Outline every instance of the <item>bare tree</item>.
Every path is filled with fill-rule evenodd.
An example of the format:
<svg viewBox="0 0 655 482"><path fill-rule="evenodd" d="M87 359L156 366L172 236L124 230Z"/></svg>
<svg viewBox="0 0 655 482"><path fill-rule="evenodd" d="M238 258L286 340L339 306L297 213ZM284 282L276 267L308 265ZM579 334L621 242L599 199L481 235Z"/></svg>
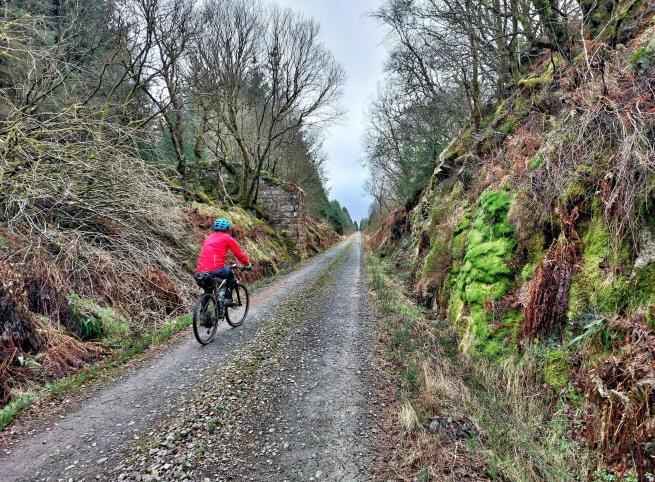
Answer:
<svg viewBox="0 0 655 482"><path fill-rule="evenodd" d="M188 50L197 32L194 0L128 0L124 12L125 17L131 20L134 32L129 47L131 53L126 66L129 71L134 84L133 93L142 92L149 98L161 118L169 136L177 164L177 171L184 181L186 177L187 166L184 112L188 102L186 85L188 61Z"/></svg>
<svg viewBox="0 0 655 482"><path fill-rule="evenodd" d="M457 119L467 114L456 95L441 95L433 100L428 99L418 102L407 96L402 84L392 77L386 81L369 107L367 114L368 122L363 144L366 156L363 162L377 179L372 184L374 192L380 192L379 187L383 178L385 187L384 195L394 202L401 203L424 185L434 168L435 159L458 124Z"/></svg>
<svg viewBox="0 0 655 482"><path fill-rule="evenodd" d="M241 0L223 2L213 1L204 6L203 17L205 30L198 40L193 58L194 84L202 96L206 98L237 147L240 155L241 169L238 199L241 204L248 206L255 201L260 173L287 133L304 126L324 125L335 120L340 114L337 105L344 79L343 71L319 40L319 28L317 24L290 11L276 8L264 9L259 5Z"/></svg>

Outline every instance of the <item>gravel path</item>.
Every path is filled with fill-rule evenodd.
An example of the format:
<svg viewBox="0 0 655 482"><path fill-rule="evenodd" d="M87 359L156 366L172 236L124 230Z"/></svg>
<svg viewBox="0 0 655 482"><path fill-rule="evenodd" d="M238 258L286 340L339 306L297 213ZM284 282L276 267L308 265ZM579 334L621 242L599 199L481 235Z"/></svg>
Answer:
<svg viewBox="0 0 655 482"><path fill-rule="evenodd" d="M360 238L356 236L306 263L303 267L257 292L252 299L251 312L244 326L235 330L222 325L214 343L201 348L191 336L142 368L124 374L75 409L40 431L22 439L0 455L0 478L3 482L35 480L264 480L366 480L370 450L367 441L366 376L368 337Z"/></svg>
<svg viewBox="0 0 655 482"><path fill-rule="evenodd" d="M267 396L266 409L257 410L248 417L250 423L240 432L244 435L232 442L248 448L248 452L228 459L221 468L222 481L229 475L233 480L326 480L344 481L367 480L369 476L368 467L372 459L372 448L368 440L372 416L368 409L368 370L371 365L370 347L372 332L365 304L366 295L359 239L327 277L316 296L308 296L303 300L302 319L278 357L279 361L271 370L264 370L258 384Z"/></svg>

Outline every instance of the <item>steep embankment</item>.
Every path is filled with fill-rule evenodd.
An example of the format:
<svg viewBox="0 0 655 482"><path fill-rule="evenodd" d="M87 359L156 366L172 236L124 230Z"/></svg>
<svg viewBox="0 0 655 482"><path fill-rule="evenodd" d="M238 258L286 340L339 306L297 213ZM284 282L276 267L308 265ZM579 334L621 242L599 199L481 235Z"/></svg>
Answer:
<svg viewBox="0 0 655 482"><path fill-rule="evenodd" d="M7 212L14 214L0 223L0 430L42 392L33 382L46 383L75 374L86 365L101 360L124 360L156 341L164 339L190 324L189 311L196 289L191 276L202 240L209 232L215 217L228 217L234 224L234 235L256 267L243 278L250 283L273 275L311 253L322 251L340 238L327 225L307 219L307 246L301 251L293 241L266 223L240 208L222 208L207 204L187 204L169 191L162 176L135 157L122 165L114 166L114 173L107 173L104 163L85 163L87 171L50 170L49 186L39 181L48 172L31 172L38 180L12 178L9 184L14 190L7 195ZM91 374L82 372L77 379L66 379L49 386L53 395L82 382Z"/></svg>
<svg viewBox="0 0 655 482"><path fill-rule="evenodd" d="M475 391L486 393L482 405L495 409L472 417L492 451L490 456L501 475L515 480L548 479L547 474L614 481L619 473L628 480L645 480L655 472L655 227L655 30L648 2L631 2L630 17L609 26L621 44L615 50L600 42L587 41L584 50L570 63L555 54L544 54L517 87L515 93L489 113L479 128L462 132L441 155L429 186L412 202L392 214L381 229L371 236L372 244L382 256L397 260L394 267L405 276L409 291L456 330L459 349L482 377L474 377ZM526 420L529 413L539 413L539 420Z"/></svg>
<svg viewBox="0 0 655 482"><path fill-rule="evenodd" d="M357 469L366 465L367 430L367 371L368 334L359 238L352 237L254 292L246 324L235 330L222 323L215 343L201 347L189 332L181 341L145 363L138 363L98 389L68 398L45 423L15 426L17 434L0 451L0 472L3 481L96 480L277 480L314 477L318 470L326 477L340 473L344 480L362 480ZM327 396L335 403L323 403Z"/></svg>

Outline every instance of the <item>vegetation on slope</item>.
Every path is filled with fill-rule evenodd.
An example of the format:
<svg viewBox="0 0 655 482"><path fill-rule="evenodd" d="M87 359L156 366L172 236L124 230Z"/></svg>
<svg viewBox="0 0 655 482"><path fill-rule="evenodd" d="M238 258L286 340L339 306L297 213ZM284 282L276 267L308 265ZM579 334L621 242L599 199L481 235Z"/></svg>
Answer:
<svg viewBox="0 0 655 482"><path fill-rule="evenodd" d="M651 480L655 469L655 407L653 331L653 251L655 191L655 76L649 55L655 30L650 2L580 2L586 38L575 40L564 21L543 11L538 20L543 41L532 43L530 66L517 69L512 88L480 111L480 119L473 116L435 161L434 172L420 193L395 206L384 220L380 216L388 207L375 205L369 223L375 230L370 239L378 254L390 260L407 258L412 268L405 281L408 292L457 331L459 349L474 372L466 387L507 409L490 411L476 423L492 449L499 476L515 480ZM448 17L479 30L478 18ZM526 412L535 417L529 427L521 421ZM550 2L533 2L536 9L547 7ZM514 432L512 426L523 428L527 437ZM425 15L418 8L407 15ZM382 176L391 185L396 178ZM586 457L574 457L577 450Z"/></svg>
<svg viewBox="0 0 655 482"><path fill-rule="evenodd" d="M189 324L187 313L197 290L192 278L200 245L216 217L225 216L235 224L234 234L256 266L245 281L251 282L274 274L303 257L324 249L353 227L346 209L329 200L322 169L321 127L336 117L342 70L317 39L318 25L286 10L266 10L239 1L198 3L180 0L70 1L17 1L3 6L0 16L0 407L10 402L0 414L2 426L29 403L31 384L55 381L52 387L72 386L91 372L85 366L103 359L106 365L126 358ZM302 188L309 213L305 250L266 223L267 215L256 202L259 181L265 170ZM247 29L248 54L240 59L243 69L226 85L231 28ZM270 88L277 92L290 86L286 74L297 75L294 95L282 95L271 103ZM273 45L253 33L255 25L274 37ZM275 119L260 123L257 139L250 137L256 118ZM275 65L261 60L271 58L273 49L281 62ZM212 42L221 31L225 44ZM229 112L229 106L239 106L240 113ZM313 75L301 75L306 66Z"/></svg>
<svg viewBox="0 0 655 482"><path fill-rule="evenodd" d="M397 290L398 280L407 281L411 273L402 271L394 260L398 258L408 263L409 258L401 246L391 252L394 257L383 261L372 255L367 258L367 276L378 302L380 313L380 363L396 393L384 392L380 395L389 406L383 417L383 442L392 449L376 467L380 479L426 480L602 480L607 472L593 469L599 461L595 453L569 437L569 416L572 410L578 413L582 410L582 397L577 393L554 397L550 388L544 385L552 374L567 373L558 366L559 354L534 346L522 354L515 353L504 357L500 363L488 364L479 359L475 361L458 350L457 328L447 320L437 319L428 310ZM547 359L550 369L547 373L542 372L541 365Z"/></svg>

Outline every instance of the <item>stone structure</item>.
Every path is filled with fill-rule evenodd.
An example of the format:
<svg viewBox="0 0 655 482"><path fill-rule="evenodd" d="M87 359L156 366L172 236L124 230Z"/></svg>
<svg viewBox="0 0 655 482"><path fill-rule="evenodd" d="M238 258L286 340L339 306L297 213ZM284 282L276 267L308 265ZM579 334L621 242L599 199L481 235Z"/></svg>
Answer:
<svg viewBox="0 0 655 482"><path fill-rule="evenodd" d="M269 223L290 237L296 244L300 251L304 251L306 238L304 225L303 224L305 215L304 208L304 192L297 186L287 183L261 178L257 198L257 202L270 216Z"/></svg>

